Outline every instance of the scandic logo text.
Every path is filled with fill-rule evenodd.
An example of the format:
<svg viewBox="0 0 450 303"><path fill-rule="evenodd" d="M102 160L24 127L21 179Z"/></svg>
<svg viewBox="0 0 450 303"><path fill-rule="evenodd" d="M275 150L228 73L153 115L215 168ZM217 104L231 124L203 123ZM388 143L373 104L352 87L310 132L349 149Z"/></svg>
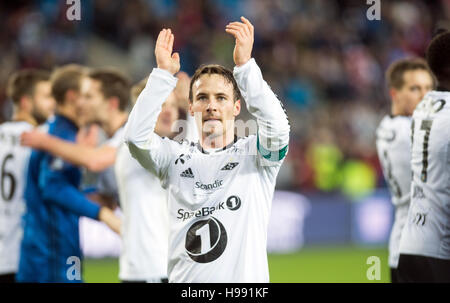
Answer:
<svg viewBox="0 0 450 303"><path fill-rule="evenodd" d="M223 182L223 180L217 180L213 183L209 184L204 184L200 182L196 182L195 184L195 188L199 188L203 190L209 190L216 189L222 186Z"/></svg>

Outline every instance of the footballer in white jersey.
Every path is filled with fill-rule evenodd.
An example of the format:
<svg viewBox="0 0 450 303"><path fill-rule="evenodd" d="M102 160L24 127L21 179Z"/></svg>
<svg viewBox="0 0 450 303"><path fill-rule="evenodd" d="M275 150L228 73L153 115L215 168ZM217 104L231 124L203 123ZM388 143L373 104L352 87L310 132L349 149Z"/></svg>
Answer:
<svg viewBox="0 0 450 303"><path fill-rule="evenodd" d="M18 265L20 246L23 231L22 227L21 218L25 209L25 203L23 197L23 193L25 186L28 163L31 152L30 148L20 146L20 134L33 128L34 126L27 122L20 121L16 122L7 122L0 125L0 194L0 274L15 273Z"/></svg>
<svg viewBox="0 0 450 303"><path fill-rule="evenodd" d="M125 139L131 153L141 165L159 178L163 187L168 190L169 226L169 257L168 270L169 282L269 282L269 276L266 247L268 223L277 174L287 152L289 137L289 122L281 104L262 77L261 71L251 55L253 40L253 27L248 20L242 17L242 22L231 22L225 30L237 39L234 54L235 67L233 73L218 65L207 65L199 68L191 80L190 107L191 116L195 113L201 142L196 143L185 140L179 143L159 136L153 132L161 105L174 88L178 80L173 76L179 69L179 55L172 52L174 37L170 29L163 29L158 37L155 49L158 67L153 70L145 87L131 113L125 129ZM245 100L249 112L256 118L258 125L257 134L242 139L234 135L234 119L240 112L240 99Z"/></svg>
<svg viewBox="0 0 450 303"><path fill-rule="evenodd" d="M122 239L122 248L119 261L119 279L123 282L163 282L167 280L168 243L169 224L167 205L167 191L161 187L160 182L157 177L144 169L131 155L126 145L122 145L117 152L115 167L116 178L119 192L120 205L123 213L121 233Z"/></svg>
<svg viewBox="0 0 450 303"><path fill-rule="evenodd" d="M397 60L391 64L386 73L387 82L391 99L391 113L383 118L376 132L376 143L378 155L386 181L390 190L392 202L395 208L395 217L391 232L389 243L389 266L391 270L391 282L401 282L397 269L399 256L399 247L401 236L407 217L410 200L411 172L410 166L411 140L411 116L414 109L426 93L433 88L433 77L425 61L419 58Z"/></svg>
<svg viewBox="0 0 450 303"><path fill-rule="evenodd" d="M377 141L376 141L378 156L382 167L383 173L390 190L392 202L395 208L395 217L391 232L389 243L389 264L390 268L397 268L399 254L398 249L402 230L405 223L408 211L410 198L411 173L410 164L410 141L411 118L404 116L385 116L381 122L377 130Z"/></svg>
<svg viewBox="0 0 450 303"><path fill-rule="evenodd" d="M168 208L167 201L169 193L162 187L159 179L144 168L131 156L127 146L123 145L118 151L115 166L116 177L120 196L120 203L123 213L122 228L121 232L123 244L119 262L119 277L122 282L167 282L168 244L169 227ZM162 109L155 126L155 132L160 136L172 138L175 134L172 127L179 117L180 112L186 105L182 107L176 103L182 101L188 104L188 91L181 95L172 92L164 103ZM135 102L149 79L144 79L132 88L132 98ZM189 123L183 122L183 134L189 133Z"/></svg>
<svg viewBox="0 0 450 303"><path fill-rule="evenodd" d="M403 232L400 247L400 254L428 257L450 261L450 136L450 92L432 91L426 95L424 99L417 107L413 116L413 135L411 168L412 168L411 203L406 226Z"/></svg>
<svg viewBox="0 0 450 303"><path fill-rule="evenodd" d="M411 196L411 203L406 224L402 236L400 244L399 272L406 282L450 282L450 131L450 59L448 55L450 51L450 32L444 32L435 36L428 46L426 53L426 60L438 83L437 89L427 93L414 111L412 126L412 143L411 166L412 173Z"/></svg>
<svg viewBox="0 0 450 303"><path fill-rule="evenodd" d="M14 282L14 276L18 269L21 242L23 234L22 217L25 211L26 206L23 195L26 183L26 176L31 149L20 145L20 137L23 132L29 131L39 124L43 123L54 112L55 104L50 92L49 73L45 71L32 69L24 69L13 74L10 78L8 84L8 96L14 103L14 114L13 121L0 124L0 282Z"/></svg>

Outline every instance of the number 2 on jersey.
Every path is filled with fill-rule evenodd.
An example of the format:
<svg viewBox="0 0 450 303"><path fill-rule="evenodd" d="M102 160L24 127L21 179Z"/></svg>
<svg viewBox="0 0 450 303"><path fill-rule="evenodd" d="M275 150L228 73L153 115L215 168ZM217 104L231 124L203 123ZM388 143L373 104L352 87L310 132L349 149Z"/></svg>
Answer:
<svg viewBox="0 0 450 303"><path fill-rule="evenodd" d="M6 166L8 160L13 160L13 157L14 158L12 154L7 154L5 158L3 160L1 165L0 184L0 190L2 199L7 202L12 200L15 191L16 185L16 180L13 174L12 173L7 171ZM7 183L9 186L9 188L7 188ZM9 180L9 182L6 181Z"/></svg>

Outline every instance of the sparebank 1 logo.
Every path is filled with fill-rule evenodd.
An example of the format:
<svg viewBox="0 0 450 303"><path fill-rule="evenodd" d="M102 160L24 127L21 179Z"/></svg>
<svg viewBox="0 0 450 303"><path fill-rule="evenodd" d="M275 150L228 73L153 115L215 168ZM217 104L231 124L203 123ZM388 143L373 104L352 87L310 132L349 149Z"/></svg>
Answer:
<svg viewBox="0 0 450 303"><path fill-rule="evenodd" d="M81 5L80 0L66 0L66 4L69 5L69 6L66 12L66 17L69 21L73 21L75 20L80 21L81 19Z"/></svg>
<svg viewBox="0 0 450 303"><path fill-rule="evenodd" d="M221 222L216 218L211 216L210 218L195 222L189 229L186 235L185 245L186 251L190 258L196 262L201 263L207 263L212 262L221 256L226 247L228 239L225 228Z"/></svg>

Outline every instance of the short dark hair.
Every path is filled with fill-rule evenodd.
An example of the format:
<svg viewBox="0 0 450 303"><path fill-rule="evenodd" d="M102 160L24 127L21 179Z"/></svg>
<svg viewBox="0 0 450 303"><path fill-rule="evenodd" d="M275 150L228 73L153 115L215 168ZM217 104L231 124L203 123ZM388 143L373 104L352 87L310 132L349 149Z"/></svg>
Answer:
<svg viewBox="0 0 450 303"><path fill-rule="evenodd" d="M130 102L130 82L128 78L119 71L111 68L99 68L91 71L88 75L88 77L101 83L101 91L105 98L117 97L119 100L119 109L123 111L127 110Z"/></svg>
<svg viewBox="0 0 450 303"><path fill-rule="evenodd" d="M450 81L450 32L447 31L439 34L433 38L428 47L426 51L426 59L431 70L439 81Z"/></svg>
<svg viewBox="0 0 450 303"><path fill-rule="evenodd" d="M23 69L16 72L11 75L8 80L7 89L7 96L12 100L14 104L18 104L23 96L33 96L35 89L36 85L40 82L49 81L50 76L50 72L45 70L35 69Z"/></svg>
<svg viewBox="0 0 450 303"><path fill-rule="evenodd" d="M86 74L87 68L80 65L74 64L69 64L57 68L51 73L50 79L52 87L51 91L54 98L57 104L61 105L65 103L66 94L69 90L80 91L81 81L82 77Z"/></svg>
<svg viewBox="0 0 450 303"><path fill-rule="evenodd" d="M241 93L239 89L236 81L233 75L232 71L223 66L215 64L209 64L207 65L203 65L198 68L195 72L191 80L190 84L189 97L189 101L192 102L193 100L193 95L192 88L194 83L203 75L208 75L217 74L222 76L225 80L233 85L234 96L234 101L241 99Z"/></svg>
<svg viewBox="0 0 450 303"><path fill-rule="evenodd" d="M388 88L393 88L400 89L404 84L404 76L405 72L409 71L418 70L422 70L427 71L430 75L434 83L434 78L432 73L425 60L421 58L407 58L405 59L401 59L392 63L389 67L386 72L386 80Z"/></svg>

